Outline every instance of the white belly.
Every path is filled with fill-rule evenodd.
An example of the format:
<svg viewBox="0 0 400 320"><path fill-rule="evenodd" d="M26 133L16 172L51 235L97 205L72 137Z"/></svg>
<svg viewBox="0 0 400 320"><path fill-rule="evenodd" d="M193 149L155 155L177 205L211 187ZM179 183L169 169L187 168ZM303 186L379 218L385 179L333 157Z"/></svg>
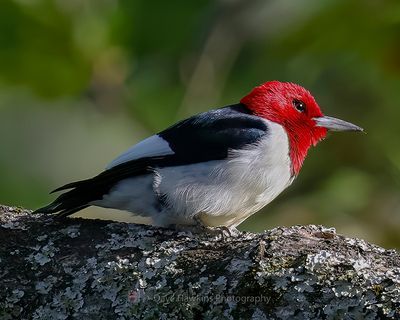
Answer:
<svg viewBox="0 0 400 320"><path fill-rule="evenodd" d="M158 218L162 222L166 222L176 215L181 217L190 218L197 214L206 225L215 226L219 225L232 226L237 225L269 203L287 187L291 184L292 180L288 140L285 130L279 125L269 121L268 125L270 129L266 138L256 145L250 146L247 150L233 151L229 161L213 161L201 164L196 164L189 166L165 168L159 170L161 178L157 187L160 193L168 195L168 202L172 211L161 213Z"/></svg>
<svg viewBox="0 0 400 320"><path fill-rule="evenodd" d="M269 130L267 136L256 145L249 146L246 150L232 151L228 160L212 161L196 164L155 169L155 174L146 176L140 179L135 177L121 181L98 205L123 209L152 218L154 224L164 226L172 224L194 224L193 218L198 215L205 224L211 226L236 226L270 202L287 187L291 184L292 180L288 138L283 128L275 123L267 121ZM155 200L154 192L158 195L163 195L164 209L160 211L154 206ZM149 190L152 185L153 191Z"/></svg>

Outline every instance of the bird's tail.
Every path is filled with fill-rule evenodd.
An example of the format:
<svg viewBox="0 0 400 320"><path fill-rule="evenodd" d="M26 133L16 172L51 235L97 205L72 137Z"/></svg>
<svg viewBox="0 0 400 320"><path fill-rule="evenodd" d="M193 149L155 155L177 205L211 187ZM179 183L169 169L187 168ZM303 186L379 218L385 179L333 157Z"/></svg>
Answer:
<svg viewBox="0 0 400 320"><path fill-rule="evenodd" d="M148 157L130 161L123 163L104 171L96 176L92 178L80 181L72 182L54 190L51 193L60 191L69 190L58 196L58 198L50 204L42 208L36 210L32 213L44 213L48 214L57 213L57 217L64 217L70 215L91 205L93 201L102 199L104 195L108 193L115 184L124 179L135 176L146 174L152 171L153 164L156 163L163 159L159 157Z"/></svg>
<svg viewBox="0 0 400 320"><path fill-rule="evenodd" d="M41 213L50 214L57 213L56 217L64 217L68 216L89 206L91 202L102 197L102 192L94 187L93 179L89 179L70 183L54 190L51 193L70 189L57 197L53 202L48 205L38 209L32 212L34 214Z"/></svg>

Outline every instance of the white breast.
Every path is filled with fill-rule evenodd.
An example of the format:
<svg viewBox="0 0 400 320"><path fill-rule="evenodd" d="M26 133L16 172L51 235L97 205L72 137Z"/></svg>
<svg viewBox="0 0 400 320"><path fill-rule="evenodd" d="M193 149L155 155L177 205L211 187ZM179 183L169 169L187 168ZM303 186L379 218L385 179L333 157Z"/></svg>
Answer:
<svg viewBox="0 0 400 320"><path fill-rule="evenodd" d="M211 226L219 225L236 226L270 202L287 187L291 184L292 180L288 137L284 129L278 124L266 120L269 129L267 136L257 143L245 149L232 151L229 160L213 161L198 164L158 169L158 179L156 187L157 191L166 195L171 210L161 213L156 217L157 224L169 224L178 221L190 220L194 215L199 214L204 223Z"/></svg>

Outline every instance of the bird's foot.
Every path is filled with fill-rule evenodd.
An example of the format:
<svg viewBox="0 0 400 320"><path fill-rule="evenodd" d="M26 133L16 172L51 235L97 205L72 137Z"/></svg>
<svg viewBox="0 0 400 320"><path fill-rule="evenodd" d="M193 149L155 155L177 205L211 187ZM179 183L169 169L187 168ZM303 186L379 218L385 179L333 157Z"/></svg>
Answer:
<svg viewBox="0 0 400 320"><path fill-rule="evenodd" d="M225 239L238 236L242 233L235 227L229 227L225 226L211 227L206 225L201 221L199 217L195 217L194 220L196 221L196 225L195 226L199 232L204 233L206 233L213 236L219 236L223 239Z"/></svg>
<svg viewBox="0 0 400 320"><path fill-rule="evenodd" d="M220 227L216 227L224 230L222 231L230 237L237 237L241 235L241 231L240 231L235 227L231 226L231 227L222 226Z"/></svg>

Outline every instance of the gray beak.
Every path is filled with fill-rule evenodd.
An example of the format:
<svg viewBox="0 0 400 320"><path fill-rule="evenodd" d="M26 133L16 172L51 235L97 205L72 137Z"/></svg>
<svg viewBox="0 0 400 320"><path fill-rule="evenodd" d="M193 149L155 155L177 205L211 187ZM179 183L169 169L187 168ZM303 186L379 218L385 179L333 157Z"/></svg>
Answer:
<svg viewBox="0 0 400 320"><path fill-rule="evenodd" d="M312 119L315 121L317 126L326 128L326 129L334 131L364 131L364 129L358 126L348 122L332 117L326 116L314 118Z"/></svg>

